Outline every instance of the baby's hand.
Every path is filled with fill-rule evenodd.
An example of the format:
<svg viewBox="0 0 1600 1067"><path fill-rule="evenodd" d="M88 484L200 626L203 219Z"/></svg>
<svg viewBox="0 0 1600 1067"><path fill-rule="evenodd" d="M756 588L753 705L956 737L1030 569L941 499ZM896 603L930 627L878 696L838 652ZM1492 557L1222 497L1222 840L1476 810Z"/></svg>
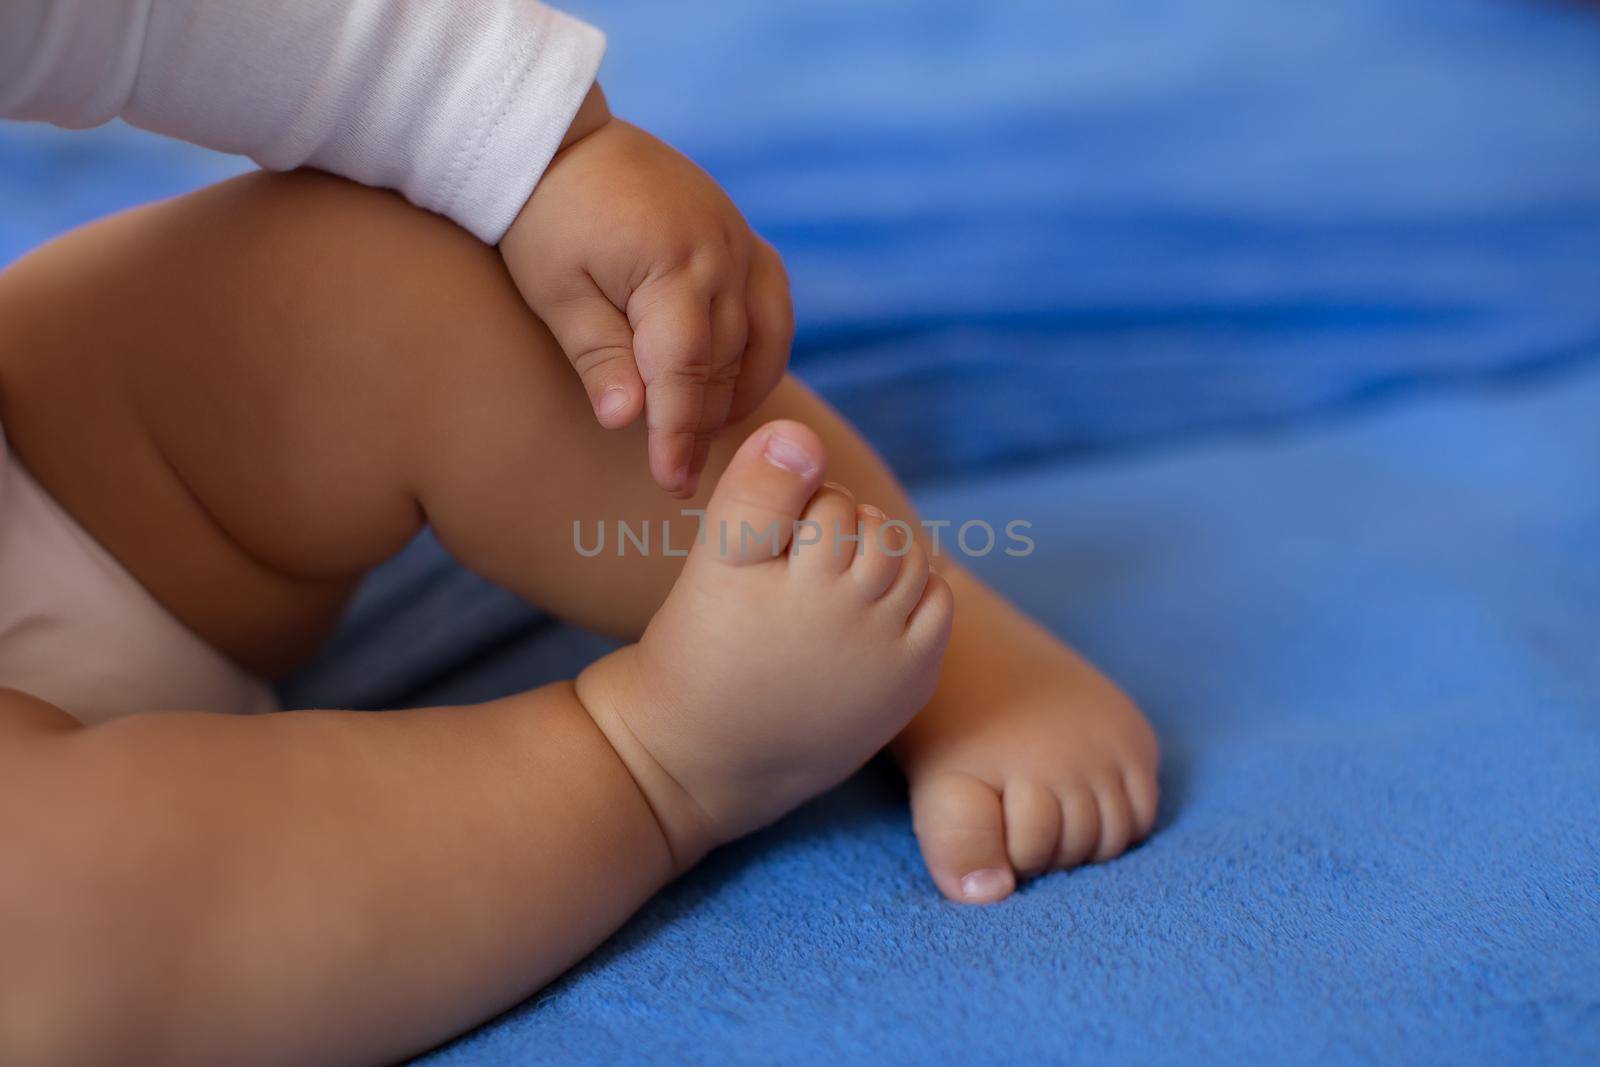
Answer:
<svg viewBox="0 0 1600 1067"><path fill-rule="evenodd" d="M668 491L688 496L695 490L712 436L726 424L750 413L780 381L787 362L794 329L788 282L779 255L753 232L737 209L713 180L683 155L631 125L611 117L596 87L556 157L499 246L511 275L531 308L544 320L582 378L599 422L610 429L625 426L647 411L649 465L655 481Z"/></svg>

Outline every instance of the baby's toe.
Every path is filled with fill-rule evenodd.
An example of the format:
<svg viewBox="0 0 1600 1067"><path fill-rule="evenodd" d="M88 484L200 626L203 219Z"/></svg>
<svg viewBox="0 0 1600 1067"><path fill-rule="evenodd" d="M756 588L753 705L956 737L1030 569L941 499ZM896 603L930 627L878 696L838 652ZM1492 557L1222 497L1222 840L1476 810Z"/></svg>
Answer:
<svg viewBox="0 0 1600 1067"><path fill-rule="evenodd" d="M1085 784L1074 784L1060 790L1061 822L1060 851L1053 866L1064 869L1080 866L1092 856L1099 841L1101 824L1099 806L1094 793Z"/></svg>
<svg viewBox="0 0 1600 1067"><path fill-rule="evenodd" d="M940 574L929 572L921 597L906 622L905 634L912 646L921 649L925 654L932 653L942 655L950 636L955 610L955 595L948 583Z"/></svg>
<svg viewBox="0 0 1600 1067"><path fill-rule="evenodd" d="M1154 828L1159 806L1159 787L1155 773L1142 767L1129 767L1124 770L1123 781L1132 811L1134 826L1134 840L1139 841L1147 837Z"/></svg>
<svg viewBox="0 0 1600 1067"><path fill-rule="evenodd" d="M1062 825L1061 805L1055 794L1037 781L1025 780L1007 783L1003 795L1003 804L1007 853L1014 869L1021 878L1035 876L1046 870L1057 853Z"/></svg>
<svg viewBox="0 0 1600 1067"><path fill-rule="evenodd" d="M1101 829L1098 842L1092 857L1093 862L1103 862L1122 854L1134 837L1134 816L1122 782L1119 777L1096 785L1094 790L1099 809Z"/></svg>
<svg viewBox="0 0 1600 1067"><path fill-rule="evenodd" d="M928 585L931 573L927 553L921 545L913 541L900 559L900 569L889 588L880 601L884 609L903 621L908 619L921 602Z"/></svg>
<svg viewBox="0 0 1600 1067"><path fill-rule="evenodd" d="M912 783L911 802L915 830L928 869L941 892L951 900L964 903L990 903L1008 897L1016 886L1006 846L1005 821L1000 794L986 783L970 775L954 772L934 775Z"/></svg>
<svg viewBox="0 0 1600 1067"><path fill-rule="evenodd" d="M864 504L859 510L859 519L861 526L861 551L851 564L851 576L867 599L876 600L883 596L900 572L903 560L889 540L890 532L885 530L886 515L879 508Z"/></svg>
<svg viewBox="0 0 1600 1067"><path fill-rule="evenodd" d="M759 428L740 447L720 479L708 503L705 518L707 538L692 554L696 561L708 558L732 565L770 562L789 546L795 521L817 488L826 459L826 449L816 433L798 422L779 420Z"/></svg>
<svg viewBox="0 0 1600 1067"><path fill-rule="evenodd" d="M850 566L858 549L856 538L858 509L855 499L848 489L835 483L828 483L819 489L802 514L794 536L793 565L797 573L816 575L838 574Z"/></svg>

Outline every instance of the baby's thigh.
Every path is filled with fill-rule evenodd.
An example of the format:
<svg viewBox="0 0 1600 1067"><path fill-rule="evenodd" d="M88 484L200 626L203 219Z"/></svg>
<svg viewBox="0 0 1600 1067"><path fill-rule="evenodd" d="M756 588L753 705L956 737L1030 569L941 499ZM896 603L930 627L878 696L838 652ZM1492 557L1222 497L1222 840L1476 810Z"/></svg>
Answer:
<svg viewBox="0 0 1600 1067"><path fill-rule="evenodd" d="M0 277L0 416L37 479L178 617L236 659L267 675L286 670L317 649L360 575L407 544L443 491L468 492L474 529L505 525L496 509L512 497L531 507L533 493L507 494L508 486L548 486L571 461L567 444L593 421L581 385L549 333L527 309L494 249L394 195L311 172L282 175L254 174L94 224L44 247Z"/></svg>
<svg viewBox="0 0 1600 1067"><path fill-rule="evenodd" d="M269 688L184 626L42 489L9 450L0 427L0 640L0 687L23 691L57 706L85 724L145 711L197 708L220 712L253 713L275 710L277 703Z"/></svg>
<svg viewBox="0 0 1600 1067"><path fill-rule="evenodd" d="M24 469L54 503L183 624L234 659L265 675L284 670L314 651L334 622L360 569L333 558L320 573L295 573L263 555L252 540L295 542L294 471L308 468L316 442L305 439L292 390L274 388L268 352L296 352L292 282L305 265L271 264L272 246L255 231L267 221L253 205L267 200L222 186L134 211L82 228L36 251L0 275L0 415L14 464ZM294 374L292 358L283 360L282 377Z"/></svg>

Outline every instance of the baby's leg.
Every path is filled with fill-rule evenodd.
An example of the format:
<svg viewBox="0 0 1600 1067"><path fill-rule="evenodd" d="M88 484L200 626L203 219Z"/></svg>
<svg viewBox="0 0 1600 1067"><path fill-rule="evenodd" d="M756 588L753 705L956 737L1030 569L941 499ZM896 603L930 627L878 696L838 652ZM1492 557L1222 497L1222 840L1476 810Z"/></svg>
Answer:
<svg viewBox="0 0 1600 1067"><path fill-rule="evenodd" d="M244 179L110 224L100 242L127 251L95 256L100 276L84 303L114 304L109 313L76 315L58 328L120 369L128 357L102 337L104 320L135 323L116 343L139 346L140 418L184 483L207 500L210 515L191 516L192 500L163 484L146 496L172 500L162 528L213 517L227 533L211 553L241 556L253 603L272 603L274 611L219 612L212 584L141 537L111 508L90 516L95 501L132 477L103 458L126 445L84 440L112 420L37 435L41 479L64 501L92 467L99 493L77 492L77 513L126 560L194 626L246 663L268 671L303 656L332 622L353 573L390 553L416 529L421 498L443 541L474 568L566 618L628 639L638 635L661 603L683 562L661 551L660 525L683 506L652 488L639 429L610 433L595 426L580 384L540 324L528 315L492 253L397 199L312 175ZM1020 875L1115 855L1149 829L1155 813L1154 744L1142 720L1110 682L955 566L944 566L961 605L940 690L896 746L910 778L919 836L940 889L959 899L995 899ZM703 484L710 486L751 424L783 416L814 426L832 454L831 476L896 516L915 516L885 466L838 417L790 378L749 422L718 441ZM651 525L652 552L615 555L617 521ZM407 491L388 494L362 470L394 464L415 473ZM602 555L586 559L574 546L574 521L591 548L599 519L611 537ZM154 277L136 248L161 243L170 266ZM670 543L682 547L694 533L694 520L675 521Z"/></svg>
<svg viewBox="0 0 1600 1067"><path fill-rule="evenodd" d="M698 547L643 639L590 667L577 681L475 707L387 713L294 712L256 717L152 712L85 729L42 701L0 689L0 937L8 947L0 978L0 1061L31 1062L385 1062L438 1041L543 984L608 934L645 896L717 844L760 825L851 772L898 731L931 693L950 620L951 594L918 554L781 552L795 522L882 526L841 490L816 491L826 453L806 427L778 422L753 434L725 472L707 510L712 528L783 530L771 555ZM785 656L770 662L751 654L778 644Z"/></svg>
<svg viewBox="0 0 1600 1067"><path fill-rule="evenodd" d="M22 693L0 688L0 1059L5 1064L108 1063L392 1063L446 1039L526 996L587 953L673 875L673 857L633 777L566 683L479 706L372 714L321 711L244 716L156 711L83 728L62 710Z"/></svg>
<svg viewBox="0 0 1600 1067"><path fill-rule="evenodd" d="M897 732L931 693L950 620L950 592L918 552L733 558L697 548L643 639L567 683L476 707L371 715L320 711L244 717L156 711L89 728L29 695L0 689L0 942L0 1061L333 1062L389 1060L443 1038L538 987L594 945L661 883L719 841L764 822L851 771ZM546 460L519 431L535 406L497 403L549 338L481 303L441 304L426 279L504 285L471 241L387 197L304 176L243 182L95 226L39 253L0 278L0 417L38 480L191 627L263 671L305 654L363 569L406 541L426 514L448 529L537 518L515 506L492 510ZM806 427L778 422L754 434L724 471L708 516L734 529L880 522L839 489L818 492L826 449ZM341 241L429 258L406 290L403 272L341 260ZM515 554L489 536L456 547L488 574ZM282 268L313 260L333 295ZM481 377L462 395L446 387L459 374ZM512 525L526 568L542 567ZM467 342L459 359L431 342ZM459 467L441 467L430 436Z"/></svg>

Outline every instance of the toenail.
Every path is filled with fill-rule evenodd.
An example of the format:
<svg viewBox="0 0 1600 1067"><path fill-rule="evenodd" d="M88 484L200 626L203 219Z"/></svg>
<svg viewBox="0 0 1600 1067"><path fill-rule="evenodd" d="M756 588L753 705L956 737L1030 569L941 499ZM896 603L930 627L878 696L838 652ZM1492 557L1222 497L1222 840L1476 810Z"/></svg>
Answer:
<svg viewBox="0 0 1600 1067"><path fill-rule="evenodd" d="M808 477L817 471L817 462L808 450L778 433L774 432L769 437L764 450L764 457L771 463L779 468L804 477Z"/></svg>
<svg viewBox="0 0 1600 1067"><path fill-rule="evenodd" d="M970 901L983 901L997 899L1010 891L1012 887L1012 878L1009 871L1001 869L982 869L968 874L961 879L962 894Z"/></svg>

